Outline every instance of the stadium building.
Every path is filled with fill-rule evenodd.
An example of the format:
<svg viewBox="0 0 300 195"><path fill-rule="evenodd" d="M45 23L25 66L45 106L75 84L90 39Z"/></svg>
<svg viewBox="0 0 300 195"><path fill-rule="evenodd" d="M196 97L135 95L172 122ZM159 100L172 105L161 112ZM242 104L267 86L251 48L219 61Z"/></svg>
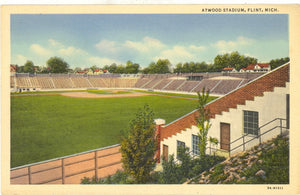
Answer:
<svg viewBox="0 0 300 195"><path fill-rule="evenodd" d="M227 72L219 73L213 73L149 75L132 75L110 74L88 75L54 74L24 74L12 73L11 78L11 91L47 91L85 89L105 89L109 88L138 89L178 93L195 93L204 87L210 90L212 95L219 95L219 98L207 104L206 108L210 110L210 119L211 127L207 136L219 139L219 144L210 148L209 144L205 153L227 156L249 148L263 141L285 132L289 127L289 62L268 73L231 73ZM115 173L118 169L122 169L120 149L120 144L115 145L71 155L17 167L11 168L11 184L71 184L80 183L81 178L97 176L102 178ZM162 119L155 120L159 142L158 156L167 159L171 155L177 156L177 148L181 145L188 147L193 155L199 155L198 141L197 130L195 118L199 112L195 110L168 124Z"/></svg>
<svg viewBox="0 0 300 195"><path fill-rule="evenodd" d="M240 87L252 80L265 73L235 73L223 72L221 73L204 73L182 74L166 74L142 75L112 74L100 74L96 75L80 74L40 74L18 73L12 74L10 78L11 88L11 92L45 91L58 90L98 89L141 89L146 90L179 93L195 93L204 87L210 90L212 95L220 96Z"/></svg>
<svg viewBox="0 0 300 195"><path fill-rule="evenodd" d="M237 152L248 149L264 141L286 132L289 128L289 63L288 63L276 69L255 79L241 87L232 91L225 95L209 103L204 107L210 111L210 119L211 127L208 132L208 137L218 138L219 144L212 148L209 144L205 153L209 154L231 155ZM186 115L168 124L164 125L162 120L157 121L159 136L160 134L160 147L159 152L161 156L166 159L173 154L176 159L178 146L183 146L188 147L193 155L199 155L199 149L198 145L199 141L197 134L199 130L196 125L195 117L199 116L197 109Z"/></svg>

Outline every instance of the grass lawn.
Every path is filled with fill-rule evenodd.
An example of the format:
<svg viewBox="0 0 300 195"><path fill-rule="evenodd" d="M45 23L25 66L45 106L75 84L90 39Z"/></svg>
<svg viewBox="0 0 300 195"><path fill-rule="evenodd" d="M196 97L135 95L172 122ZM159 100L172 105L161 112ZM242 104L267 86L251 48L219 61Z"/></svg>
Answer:
<svg viewBox="0 0 300 195"><path fill-rule="evenodd" d="M169 96L180 97L187 98L191 98L198 99L198 95L184 94L170 93L162 92L154 91L138 90L133 90L133 91L145 93L155 94ZM209 101L211 101L217 98L218 97L212 96L210 96L209 99Z"/></svg>
<svg viewBox="0 0 300 195"><path fill-rule="evenodd" d="M163 118L168 123L189 112L196 108L197 101L193 100L181 99L169 97L155 96L130 97L126 98L87 99L67 97L56 95L49 95L45 96L11 96L11 167L14 167L26 164L63 156L110 145L120 143L119 135L121 131L129 127L129 121L134 118L138 109L143 107L145 103L148 103L155 113L155 118Z"/></svg>

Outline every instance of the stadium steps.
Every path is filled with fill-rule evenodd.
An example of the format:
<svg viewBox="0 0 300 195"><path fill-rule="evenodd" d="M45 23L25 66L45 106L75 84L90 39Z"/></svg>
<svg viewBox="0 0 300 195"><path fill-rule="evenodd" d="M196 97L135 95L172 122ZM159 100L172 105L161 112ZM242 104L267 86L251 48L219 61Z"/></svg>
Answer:
<svg viewBox="0 0 300 195"><path fill-rule="evenodd" d="M86 78L86 79L90 86L91 87L93 88L94 87L91 82L90 82L88 78Z"/></svg>
<svg viewBox="0 0 300 195"><path fill-rule="evenodd" d="M153 89L156 89L161 90L171 81L168 79L163 79L162 81L153 87Z"/></svg>
<svg viewBox="0 0 300 195"><path fill-rule="evenodd" d="M245 79L242 79L236 88L239 88L241 86Z"/></svg>
<svg viewBox="0 0 300 195"><path fill-rule="evenodd" d="M163 89L167 90L176 90L176 88L184 81L182 80L174 80L170 83L169 84L168 86Z"/></svg>
<svg viewBox="0 0 300 195"><path fill-rule="evenodd" d="M150 79L150 80L141 86L141 88L143 88L150 83L153 79Z"/></svg>
<svg viewBox="0 0 300 195"><path fill-rule="evenodd" d="M75 88L75 85L71 78L69 78L70 82L72 86L72 88Z"/></svg>
<svg viewBox="0 0 300 195"><path fill-rule="evenodd" d="M14 87L18 86L17 85L17 81L15 76L14 78Z"/></svg>
<svg viewBox="0 0 300 195"><path fill-rule="evenodd" d="M163 79L162 79L159 81L150 88L153 89L163 81Z"/></svg>
<svg viewBox="0 0 300 195"><path fill-rule="evenodd" d="M171 84L174 80L171 80L170 82L165 85L162 89L163 90Z"/></svg>
<svg viewBox="0 0 300 195"><path fill-rule="evenodd" d="M144 88L150 88L151 89L156 83L161 81L163 79L153 79L152 81L151 79L151 83L150 81L146 86L145 84Z"/></svg>
<svg viewBox="0 0 300 195"><path fill-rule="evenodd" d="M225 94L235 89L237 89L237 87L240 83L240 81L238 80L223 80L219 85L212 90L212 93L219 94Z"/></svg>
<svg viewBox="0 0 300 195"><path fill-rule="evenodd" d="M201 80L194 88L189 91L190 92L191 92L201 84Z"/></svg>
<svg viewBox="0 0 300 195"><path fill-rule="evenodd" d="M33 87L32 83L30 78L27 78L28 82L30 87Z"/></svg>
<svg viewBox="0 0 300 195"><path fill-rule="evenodd" d="M206 90L210 90L211 93L211 89L215 87L214 86L218 83L218 80L203 79L200 84L199 86L194 89L194 93L195 92L203 91L201 90L205 87Z"/></svg>
<svg viewBox="0 0 300 195"><path fill-rule="evenodd" d="M219 85L221 85L219 84L223 81L222 80L218 80L220 81L209 91L214 91L215 88Z"/></svg>
<svg viewBox="0 0 300 195"><path fill-rule="evenodd" d="M196 86L199 82L200 81L188 81L183 85L181 85L183 86L179 88L179 91L187 91L188 92Z"/></svg>
<svg viewBox="0 0 300 195"><path fill-rule="evenodd" d="M187 81L186 79L183 83L178 86L175 90L178 91Z"/></svg>
<svg viewBox="0 0 300 195"><path fill-rule="evenodd" d="M55 88L56 88L55 84L54 83L53 78L51 78L50 81L54 89Z"/></svg>

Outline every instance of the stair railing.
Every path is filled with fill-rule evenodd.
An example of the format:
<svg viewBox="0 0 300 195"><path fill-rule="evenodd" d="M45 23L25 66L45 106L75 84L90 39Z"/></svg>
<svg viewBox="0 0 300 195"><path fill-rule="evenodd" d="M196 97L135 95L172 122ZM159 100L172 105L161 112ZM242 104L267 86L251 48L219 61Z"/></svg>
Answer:
<svg viewBox="0 0 300 195"><path fill-rule="evenodd" d="M280 130L280 134L281 136L283 132L283 128L286 129L288 129L287 126L283 126L283 121L287 121L286 119L280 118L275 118L267 123L259 127L258 127L257 131L257 135L252 138L252 139L245 141L245 137L246 137L253 134L245 134L233 141L229 144L230 146L234 143L242 139L242 144L239 145L229 150L229 154L230 156L231 152L243 146L243 150L244 152L246 148L245 145L250 142L254 140L255 140L259 139L259 143L260 145L262 141L261 138L262 136L278 128L279 126ZM271 128L268 130L262 133L261 134L261 129L274 122L276 121L279 121L279 125L276 125Z"/></svg>

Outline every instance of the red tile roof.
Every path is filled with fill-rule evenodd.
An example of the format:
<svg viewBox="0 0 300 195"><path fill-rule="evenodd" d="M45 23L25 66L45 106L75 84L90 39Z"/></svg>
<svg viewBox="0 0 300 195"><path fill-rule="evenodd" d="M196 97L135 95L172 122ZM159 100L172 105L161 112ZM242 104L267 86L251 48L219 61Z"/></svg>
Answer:
<svg viewBox="0 0 300 195"><path fill-rule="evenodd" d="M10 72L16 72L17 70L17 65L12 65L11 63L10 68Z"/></svg>
<svg viewBox="0 0 300 195"><path fill-rule="evenodd" d="M274 87L285 87L287 82L289 82L289 63L282 66L268 73L261 76L238 89L231 92L226 95L215 100L206 105L206 108L210 110L210 114L211 118L215 118L215 114L220 114L224 111L229 111L229 108L235 108L239 105L245 105L245 100L254 100L254 96L263 96L263 93L267 91L273 91ZM186 128L190 128L192 125L196 125L195 117L198 116L198 111L194 109L194 111L171 123L162 128L161 133L161 140L167 138L180 132Z"/></svg>
<svg viewBox="0 0 300 195"><path fill-rule="evenodd" d="M267 63L263 64L256 64L262 68L267 68L271 65Z"/></svg>
<svg viewBox="0 0 300 195"><path fill-rule="evenodd" d="M249 70L253 70L255 66L255 64L251 64L249 65L244 69Z"/></svg>
<svg viewBox="0 0 300 195"><path fill-rule="evenodd" d="M270 65L267 63L260 63L256 64L251 64L249 65L245 68L242 70L254 70L255 66L257 65L262 68L268 68Z"/></svg>

